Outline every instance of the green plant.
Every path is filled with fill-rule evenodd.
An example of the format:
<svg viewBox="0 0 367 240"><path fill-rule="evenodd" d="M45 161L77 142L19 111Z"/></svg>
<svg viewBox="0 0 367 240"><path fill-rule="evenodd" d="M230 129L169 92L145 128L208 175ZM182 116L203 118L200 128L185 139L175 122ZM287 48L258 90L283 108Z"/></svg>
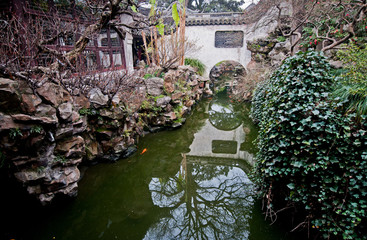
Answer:
<svg viewBox="0 0 367 240"><path fill-rule="evenodd" d="M153 108L152 107L151 103L149 101L145 100L141 103L141 109L146 110Z"/></svg>
<svg viewBox="0 0 367 240"><path fill-rule="evenodd" d="M278 38L277 36L277 41L281 42L285 42L286 40L287 39L283 36L279 36Z"/></svg>
<svg viewBox="0 0 367 240"><path fill-rule="evenodd" d="M179 117L181 118L178 118L172 122L176 123L182 123L183 122L183 118Z"/></svg>
<svg viewBox="0 0 367 240"><path fill-rule="evenodd" d="M201 77L204 73L206 68L205 66L200 60L196 59L189 58L185 58L185 65L188 65L196 69L197 69L197 72Z"/></svg>
<svg viewBox="0 0 367 240"><path fill-rule="evenodd" d="M143 78L146 79L152 78L154 76L151 74L145 74Z"/></svg>
<svg viewBox="0 0 367 240"><path fill-rule="evenodd" d="M131 130L124 130L123 135L125 137L129 137L131 134Z"/></svg>
<svg viewBox="0 0 367 240"><path fill-rule="evenodd" d="M39 166L36 170L37 173L39 174L43 172L44 172L45 168L44 166Z"/></svg>
<svg viewBox="0 0 367 240"><path fill-rule="evenodd" d="M166 97L164 95L161 95L153 97L155 103L156 102L158 101L156 100Z"/></svg>
<svg viewBox="0 0 367 240"><path fill-rule="evenodd" d="M40 134L42 132L43 128L42 126L34 125L36 126L32 126L30 130L30 133L35 133Z"/></svg>
<svg viewBox="0 0 367 240"><path fill-rule="evenodd" d="M82 115L94 116L99 114L99 111L93 108L82 108L79 110L79 114Z"/></svg>
<svg viewBox="0 0 367 240"><path fill-rule="evenodd" d="M181 118L182 116L182 112L183 106L181 102L180 104L176 105L173 110L174 110L174 112L177 118Z"/></svg>
<svg viewBox="0 0 367 240"><path fill-rule="evenodd" d="M18 128L14 128L10 129L9 135L11 139L16 139L18 137L22 137L23 135L20 129Z"/></svg>
<svg viewBox="0 0 367 240"><path fill-rule="evenodd" d="M63 164L67 162L67 158L66 160L65 156L61 155L56 155L54 158L54 162L58 162Z"/></svg>
<svg viewBox="0 0 367 240"><path fill-rule="evenodd" d="M145 79L148 79L154 77L158 77L163 78L165 74L166 73L162 72L159 74L158 75L159 71L156 71L152 74L146 74L142 77Z"/></svg>
<svg viewBox="0 0 367 240"><path fill-rule="evenodd" d="M334 237L348 239L365 239L363 232L367 230L365 225L367 209L367 152L364 147L367 143L367 119L364 115L360 125L356 124L354 114L343 115L339 110L343 103L333 102L329 95L333 82L333 78L329 73L331 69L325 58L319 53L310 51L299 53L295 56L286 60L283 64L272 76L267 83L262 85L255 93L256 100L252 114L259 122L258 152L254 177L267 203L267 215L273 217L279 209L292 205L305 214L305 224L309 223L327 239Z"/></svg>
<svg viewBox="0 0 367 240"><path fill-rule="evenodd" d="M365 44L361 47L351 43L347 50L338 52L338 57L344 62L344 66L345 72L343 73L337 78L338 82L333 93L335 97L338 97L341 101L346 103L346 112L355 112L358 116L362 115L367 114L367 83L366 79L367 73L367 44Z"/></svg>

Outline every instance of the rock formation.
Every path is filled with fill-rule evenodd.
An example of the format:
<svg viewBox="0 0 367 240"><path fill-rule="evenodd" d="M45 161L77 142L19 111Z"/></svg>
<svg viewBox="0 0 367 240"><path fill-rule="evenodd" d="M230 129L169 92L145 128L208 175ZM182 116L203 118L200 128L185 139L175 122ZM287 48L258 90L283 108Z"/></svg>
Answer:
<svg viewBox="0 0 367 240"><path fill-rule="evenodd" d="M9 176L19 181L28 192L38 198L42 204L48 204L58 195L76 196L80 177L79 165L103 160L108 161L116 161L135 153L138 136L166 128L177 128L185 121L184 117L191 109L195 102L199 100L205 93L210 94L207 80L197 75L191 67L182 66L175 70L171 70L162 78L155 77L142 79L142 85L137 86L132 99L124 99L122 92L117 92L111 100L98 88L91 89L87 97L82 95L73 96L61 86L51 82L47 82L38 88L31 89L25 81L19 80L0 78L0 146L2 173L7 172Z"/></svg>

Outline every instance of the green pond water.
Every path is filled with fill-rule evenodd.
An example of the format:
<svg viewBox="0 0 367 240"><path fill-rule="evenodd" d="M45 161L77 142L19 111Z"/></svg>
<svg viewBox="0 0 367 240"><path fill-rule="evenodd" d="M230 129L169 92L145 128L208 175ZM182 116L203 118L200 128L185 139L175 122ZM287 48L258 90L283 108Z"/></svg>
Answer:
<svg viewBox="0 0 367 240"><path fill-rule="evenodd" d="M13 193L8 185L1 183L2 188L11 193L2 197L5 202L1 206L2 211L1 238L6 239L21 239L40 240L63 239L67 240L120 239L250 239L258 240L292 239L277 226L270 226L262 214L261 203L255 201L253 185L247 175L251 167L253 155L256 151L253 142L257 135L257 130L248 116L250 105L234 105L226 95L219 95L212 99L205 100L198 104L182 128L172 131L166 131L147 135L140 139L138 150L133 156L114 163L102 163L88 168L79 184L79 193L76 199L60 201L50 207L39 207L21 193Z"/></svg>

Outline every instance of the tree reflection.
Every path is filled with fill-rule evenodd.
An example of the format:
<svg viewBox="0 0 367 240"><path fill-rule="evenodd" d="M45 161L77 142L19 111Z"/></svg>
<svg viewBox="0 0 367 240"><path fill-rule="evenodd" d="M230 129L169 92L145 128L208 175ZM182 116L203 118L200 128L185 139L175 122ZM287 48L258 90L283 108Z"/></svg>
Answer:
<svg viewBox="0 0 367 240"><path fill-rule="evenodd" d="M210 104L209 115L209 120L212 124L212 125L218 129L223 130L233 130L240 126L242 124L242 120L241 116L238 112L234 111L234 107L229 101L229 99L225 99L221 98L218 97L217 99L213 100L214 101Z"/></svg>
<svg viewBox="0 0 367 240"><path fill-rule="evenodd" d="M154 204L167 210L165 215L161 217L159 221L150 228L146 234L145 239L247 239L249 235L249 222L253 200L251 196L252 194L252 184L246 175L240 168L228 166L220 166L196 163L186 163L185 158L180 171L173 177L165 180L157 178L152 179L149 186Z"/></svg>

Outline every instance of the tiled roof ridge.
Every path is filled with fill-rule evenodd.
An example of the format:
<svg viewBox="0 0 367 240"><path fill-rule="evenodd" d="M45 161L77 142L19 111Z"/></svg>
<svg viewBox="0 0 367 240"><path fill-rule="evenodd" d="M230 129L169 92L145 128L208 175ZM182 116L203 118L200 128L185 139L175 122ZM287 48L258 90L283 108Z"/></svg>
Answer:
<svg viewBox="0 0 367 240"><path fill-rule="evenodd" d="M240 12L225 12L221 13L196 13L187 15L186 22L186 26L192 26L211 25L240 25L245 23L242 16L244 14Z"/></svg>
<svg viewBox="0 0 367 240"><path fill-rule="evenodd" d="M190 19L186 19L186 26L192 26L211 25L240 25L245 24L245 21L243 19L239 18L194 18Z"/></svg>

